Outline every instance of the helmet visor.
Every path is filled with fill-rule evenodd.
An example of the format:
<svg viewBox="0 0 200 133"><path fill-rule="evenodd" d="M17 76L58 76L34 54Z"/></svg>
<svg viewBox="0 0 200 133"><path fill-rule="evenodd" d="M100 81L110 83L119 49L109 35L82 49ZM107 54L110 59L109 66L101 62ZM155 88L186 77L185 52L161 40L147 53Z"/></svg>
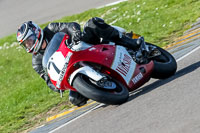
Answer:
<svg viewBox="0 0 200 133"><path fill-rule="evenodd" d="M27 38L22 44L23 47L28 51L32 50L36 41L36 36L33 34Z"/></svg>

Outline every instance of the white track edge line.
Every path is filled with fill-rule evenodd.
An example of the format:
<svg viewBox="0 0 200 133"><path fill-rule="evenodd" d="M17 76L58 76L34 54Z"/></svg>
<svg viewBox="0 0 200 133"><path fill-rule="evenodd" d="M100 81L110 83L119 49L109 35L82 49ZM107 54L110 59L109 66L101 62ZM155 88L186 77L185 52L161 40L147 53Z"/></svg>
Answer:
<svg viewBox="0 0 200 133"><path fill-rule="evenodd" d="M65 126L78 119L85 115L98 108L104 105L105 104L100 104L94 108L91 109L86 112L75 118L60 126L49 132L49 133L53 133L58 130Z"/></svg>
<svg viewBox="0 0 200 133"><path fill-rule="evenodd" d="M200 46L198 46L198 47L194 49L185 55L177 59L177 63L178 62L180 61L191 54L199 49L200 49Z"/></svg>

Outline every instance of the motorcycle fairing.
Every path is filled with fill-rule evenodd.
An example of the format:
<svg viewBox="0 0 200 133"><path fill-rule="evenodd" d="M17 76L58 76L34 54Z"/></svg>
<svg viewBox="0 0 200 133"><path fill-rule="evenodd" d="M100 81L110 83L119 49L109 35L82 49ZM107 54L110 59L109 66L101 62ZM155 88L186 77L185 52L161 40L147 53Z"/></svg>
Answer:
<svg viewBox="0 0 200 133"><path fill-rule="evenodd" d="M55 81L58 81L60 72L62 69L65 63L65 58L61 52L59 51L60 52L55 52L51 57L48 62L47 65L48 74L49 74L51 79Z"/></svg>
<svg viewBox="0 0 200 133"><path fill-rule="evenodd" d="M150 75L153 69L153 65L154 67L153 61L152 61L147 64L140 64L140 65L135 62L125 48L121 46L116 46L116 50L114 60L112 64L111 68L119 74L124 80L126 84L131 91L136 89L141 86L141 85L145 83L150 79Z"/></svg>
<svg viewBox="0 0 200 133"><path fill-rule="evenodd" d="M154 65L153 61L151 61L147 64L139 65L138 63L136 66L135 71L129 83L128 82L129 91L132 91L136 89L146 83L151 77L152 76L150 76L153 70Z"/></svg>
<svg viewBox="0 0 200 133"><path fill-rule="evenodd" d="M132 58L129 54L124 47L120 46L108 45L106 44L94 45L91 47L84 50L78 51L73 51L67 47L65 43L66 37L63 37L63 39L55 55L59 55L61 57L56 57L62 62L67 58L69 52L70 54L71 52L70 59L67 63L67 69L61 83L59 83L60 87L57 87L62 90L69 89L76 91L69 83L70 76L71 76L73 72L81 68L76 68L76 63L83 62L90 62L94 63L99 64L111 72L111 76L116 78L126 86L130 89L135 89L138 85L143 83L143 80L148 80L151 71L147 71L152 69L153 67L152 62L148 64L144 65L143 65L145 70L146 68L147 73L142 73L142 78L138 75L141 71L140 70L140 66L143 66L135 63ZM55 77L56 81L52 79L52 74L49 73L52 82L56 87L59 76ZM58 71L61 71L63 67L59 67ZM65 63L61 64L64 66ZM50 64L53 65L53 63ZM56 71L55 69L54 72Z"/></svg>
<svg viewBox="0 0 200 133"><path fill-rule="evenodd" d="M115 46L107 45L96 45L89 48L85 50L77 51L73 51L66 46L65 41L65 37L64 37L62 42L60 45L60 46L57 51L53 54L51 58L55 58L54 63L50 63L50 67L49 68L53 70L48 70L48 74L53 84L56 86L59 78L60 73L58 73L58 71L61 72L62 69L65 63L65 58L67 58L68 54L71 53L70 55L70 59L67 65L67 69L65 73L66 73L61 83L58 84L60 84L60 88L58 85L57 87L64 90L67 89L71 88L69 89L75 90L68 82L70 78L69 78L74 71L78 69L74 67L76 63L78 63L82 61L85 62L91 62L95 63L100 64L109 68L111 67L113 60L113 56L115 53ZM58 66L60 67L58 67L52 64L63 64ZM54 61L50 59L49 62L53 62ZM57 76L52 77L54 73ZM57 72L56 69L55 68L57 68Z"/></svg>
<svg viewBox="0 0 200 133"><path fill-rule="evenodd" d="M134 73L136 67L136 63L134 62L132 58L124 47L120 46L116 46L116 51L113 63L111 67L111 68L117 72L122 76L126 83L128 85L131 80L132 77Z"/></svg>

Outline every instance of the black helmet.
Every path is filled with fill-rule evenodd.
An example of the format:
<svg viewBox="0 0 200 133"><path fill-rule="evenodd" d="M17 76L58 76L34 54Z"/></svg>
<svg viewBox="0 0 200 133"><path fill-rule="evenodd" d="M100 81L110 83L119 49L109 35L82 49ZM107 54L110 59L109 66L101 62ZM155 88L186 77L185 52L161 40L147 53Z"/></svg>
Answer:
<svg viewBox="0 0 200 133"><path fill-rule="evenodd" d="M38 52L42 44L43 40L43 30L36 24L31 21L29 21L24 23L23 23L21 27L17 30L17 41L18 41L20 45L24 47L28 53L34 53L34 54Z"/></svg>

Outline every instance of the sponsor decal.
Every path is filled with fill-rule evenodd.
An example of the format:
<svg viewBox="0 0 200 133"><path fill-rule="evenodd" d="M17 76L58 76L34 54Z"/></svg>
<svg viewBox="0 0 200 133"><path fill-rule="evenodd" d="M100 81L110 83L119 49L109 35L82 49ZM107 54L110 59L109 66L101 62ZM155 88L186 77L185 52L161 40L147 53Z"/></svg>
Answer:
<svg viewBox="0 0 200 133"><path fill-rule="evenodd" d="M48 62L47 66L48 66L47 68L48 74L51 78L53 81L57 81L57 83L56 87L59 88L60 88L60 85L65 75L68 65L69 62L72 55L71 51L70 53L69 51L66 57L63 56L63 55L60 51L58 52L56 52L53 54Z"/></svg>
<svg viewBox="0 0 200 133"><path fill-rule="evenodd" d="M140 81L143 77L142 73L140 72L139 74L135 76L132 80L133 83L135 84Z"/></svg>
<svg viewBox="0 0 200 133"><path fill-rule="evenodd" d="M65 59L65 63L62 69L59 74L59 78L56 84L56 87L59 88L60 88L60 85L65 75L69 61L71 57L72 53L70 52L69 51Z"/></svg>
<svg viewBox="0 0 200 133"><path fill-rule="evenodd" d="M124 53L124 57L122 62L118 64L117 69L116 67L116 71L117 71L122 74L122 75L127 76L128 73L130 68L131 62L131 57L125 54Z"/></svg>
<svg viewBox="0 0 200 133"><path fill-rule="evenodd" d="M131 80L133 75L135 71L136 64L133 60L132 58L124 47L120 46L116 46L116 48L115 57L112 65L111 68L120 74L123 78L127 84L128 85Z"/></svg>

